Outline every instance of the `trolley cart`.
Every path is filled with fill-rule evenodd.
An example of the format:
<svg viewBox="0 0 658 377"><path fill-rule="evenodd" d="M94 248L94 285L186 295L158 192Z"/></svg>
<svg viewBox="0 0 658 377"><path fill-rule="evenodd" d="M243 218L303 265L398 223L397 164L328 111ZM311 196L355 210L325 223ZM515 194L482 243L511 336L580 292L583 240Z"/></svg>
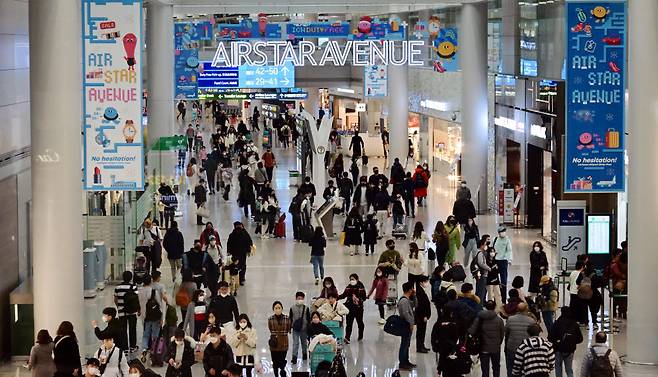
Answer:
<svg viewBox="0 0 658 377"><path fill-rule="evenodd" d="M406 222L402 222L404 223L399 224L392 229L391 235L396 239L406 239L408 236L408 225Z"/></svg>
<svg viewBox="0 0 658 377"><path fill-rule="evenodd" d="M344 330L342 326L342 322L340 321L323 321L322 323L329 328L332 332L335 338L338 345L342 345L343 344L344 336Z"/></svg>
<svg viewBox="0 0 658 377"><path fill-rule="evenodd" d="M389 274L388 277L388 290L387 305L390 306L394 306L397 304L398 298L398 294L397 285L398 281L397 278L398 274Z"/></svg>
<svg viewBox="0 0 658 377"><path fill-rule="evenodd" d="M315 375L319 364L324 361L332 362L336 354L336 350L332 344L317 344L313 350L310 355L310 367L311 375Z"/></svg>

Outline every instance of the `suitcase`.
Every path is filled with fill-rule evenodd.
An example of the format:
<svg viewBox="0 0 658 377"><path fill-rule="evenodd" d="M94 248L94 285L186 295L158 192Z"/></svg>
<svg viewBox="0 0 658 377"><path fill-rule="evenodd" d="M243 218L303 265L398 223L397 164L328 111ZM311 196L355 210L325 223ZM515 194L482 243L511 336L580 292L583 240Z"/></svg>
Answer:
<svg viewBox="0 0 658 377"><path fill-rule="evenodd" d="M275 226L274 233L275 237L278 238L285 238L286 234L286 226L285 222L286 216L285 214L281 214Z"/></svg>
<svg viewBox="0 0 658 377"><path fill-rule="evenodd" d="M313 229L311 225L307 225L309 226L303 226L301 230L301 238L302 242L306 243L310 242L313 236Z"/></svg>
<svg viewBox="0 0 658 377"><path fill-rule="evenodd" d="M407 237L408 231L408 227L406 223L402 223L393 228L391 235L396 239L406 239Z"/></svg>

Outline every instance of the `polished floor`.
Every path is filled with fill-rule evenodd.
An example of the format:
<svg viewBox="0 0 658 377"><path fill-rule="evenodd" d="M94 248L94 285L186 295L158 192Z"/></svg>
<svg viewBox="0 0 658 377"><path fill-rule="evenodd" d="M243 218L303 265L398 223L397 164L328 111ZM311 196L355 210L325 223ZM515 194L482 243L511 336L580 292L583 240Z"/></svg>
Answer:
<svg viewBox="0 0 658 377"><path fill-rule="evenodd" d="M271 305L274 300L281 300L288 309L295 299L294 294L299 290L306 292L308 302L319 293L319 287L314 284L312 268L309 262L310 248L304 244L293 242L290 220L288 220L288 235L286 239L266 239L254 238L257 249L256 255L248 259L247 284L239 289L237 298L241 312L247 313L258 332L258 358L262 364L264 375L272 376L267 340L269 336L266 318L271 315ZM377 324L378 317L377 306L370 300L365 302L365 337L359 343L353 335L353 343L344 347L348 376L354 376L360 371L364 371L366 376L389 377L396 367L399 339L384 333L381 326ZM325 260L325 276L332 276L341 291L347 285L349 273L357 273L369 289L378 256L351 256L333 239L328 245ZM455 188L446 178L434 175L431 179L427 206L418 209L416 218L408 221L422 221L426 228L432 228L437 220L444 220L451 211ZM247 224L247 229L253 234L253 224L245 218L236 203L233 190L231 200L226 202L219 196L210 196L209 203L213 221L219 229L221 240L224 244L235 220L240 220ZM513 238L514 258L510 272L510 279L516 275L524 275L527 282L529 266L528 255L532 242L539 238L537 230L511 229L507 232ZM275 172L275 188L283 209L287 209L293 189L289 188L288 168L294 165L292 150L275 149L279 165ZM435 354L415 354L415 336L411 346L411 360L419 365L417 370L402 373L411 376L436 376ZM187 245L191 246L192 240L199 236L202 227L194 225L192 206L188 198L183 196L183 219L179 219ZM102 307L111 303L112 286L94 299L86 301L87 324L93 319L100 319ZM0 377L11 376L25 376L29 372L20 366L20 361L0 366ZM99 347L89 327L77 331L79 336L84 335L86 357ZM481 233L496 233L496 219L493 214L478 217ZM658 376L658 368L626 366L627 376ZM171 294L173 286L166 260L163 264L163 280ZM623 334L613 338L615 348L623 355L626 342ZM291 371L308 371L309 365L300 359L296 365L287 365ZM579 367L585 345L580 345L575 360L576 376L580 375ZM552 247L547 247L550 256L551 274L555 274L556 259ZM430 345L429 332L437 316L433 312L425 344ZM203 375L202 366L198 363L194 368L194 376ZM336 216L335 229L342 227L342 216ZM474 368L471 376L480 376L479 365ZM400 241L399 250L406 250L406 242ZM372 165L382 165L383 160L375 160ZM379 253L383 247L382 242L376 247ZM141 328L137 338L141 340ZM591 338L591 331L585 337Z"/></svg>

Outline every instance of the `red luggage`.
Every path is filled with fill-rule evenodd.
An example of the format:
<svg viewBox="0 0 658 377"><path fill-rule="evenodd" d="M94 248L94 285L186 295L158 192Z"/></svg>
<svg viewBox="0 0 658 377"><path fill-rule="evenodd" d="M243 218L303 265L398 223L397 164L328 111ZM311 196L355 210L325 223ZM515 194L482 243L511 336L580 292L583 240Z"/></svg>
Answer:
<svg viewBox="0 0 658 377"><path fill-rule="evenodd" d="M286 232L286 226L285 222L286 216L285 214L281 214L275 226L274 232L274 236L277 238L285 238Z"/></svg>

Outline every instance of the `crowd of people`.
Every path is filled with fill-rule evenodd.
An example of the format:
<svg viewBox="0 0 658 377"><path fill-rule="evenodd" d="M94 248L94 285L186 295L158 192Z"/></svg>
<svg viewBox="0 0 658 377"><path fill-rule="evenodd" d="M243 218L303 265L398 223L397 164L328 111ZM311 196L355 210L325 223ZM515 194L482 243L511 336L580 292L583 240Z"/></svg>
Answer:
<svg viewBox="0 0 658 377"><path fill-rule="evenodd" d="M624 292L626 279L626 245L600 277L586 256L581 256L569 278L570 305L564 305L549 274L549 262L541 241L534 242L529 252L530 274L527 286L522 276L514 277L508 290L508 268L513 259L512 241L502 225L493 237L480 231L467 182L460 182L451 215L429 228L415 219L419 207L426 206L431 174L426 162L409 171L396 157L385 174L376 167L366 176L363 142L357 134L352 138L350 167L346 171L343 155L334 150L326 167L332 178L321 194L324 201L336 201L334 211L345 216L339 240L347 254L359 255L363 244L365 256L380 254L369 279L350 272L347 285L339 290L332 277L325 275L324 258L329 242L322 226L314 226L313 214L320 201L313 181L307 176L291 200L287 211L283 211L272 184L277 161L271 147L261 154L251 134L260 131L258 109L254 110L249 125L226 113L214 102L191 104L192 123L186 129L188 145L179 152L179 170L188 183L178 191L195 203L196 224L202 226L189 251L176 219L180 199L171 183L162 182L157 191L157 212L140 227L134 270L123 272L122 281L114 290L114 305L102 310L103 327L92 320L93 332L102 345L82 366L76 335L71 322L62 322L53 340L46 329L40 330L28 364L36 377L58 376L151 377L158 374L144 365L166 368L166 377L192 377L192 365L202 363L206 376L252 376L263 369L257 357L259 347L268 346L274 375L285 377L289 351L291 364L307 360L315 347L330 346L335 350L366 337L364 314L369 299L378 310L377 328L400 337L399 370L414 370L410 355L411 339L415 336L416 354L436 352L438 375L448 377L468 375L473 367L473 357L478 355L483 376L499 377L503 356L508 377L561 375L573 376L572 360L577 346L584 341L581 328L589 324L588 312L595 327L602 302L599 289L611 278L615 291ZM267 322L268 334L258 334L247 313L240 310L236 296L247 280L247 258L257 252L249 228L262 238L285 237L286 212L291 215L293 241L308 244L317 295L296 292L289 307L274 299ZM606 346L606 334L599 331L581 363L581 376L623 376L618 355ZM224 246L207 210L208 196L221 195L224 201L236 200L251 228L236 220ZM161 279L162 256L168 258L174 290L170 296ZM288 120L280 117L277 131L287 139ZM188 106L182 102L177 106L179 118L185 123ZM625 317L625 302L620 299L616 306L618 317ZM197 124L214 124L209 139ZM238 194L230 196L234 173L237 177ZM329 371L325 363L312 372L319 376ZM137 339L138 321L143 325L142 339ZM398 314L386 316L388 307L394 307ZM404 234L405 242L395 238Z"/></svg>

